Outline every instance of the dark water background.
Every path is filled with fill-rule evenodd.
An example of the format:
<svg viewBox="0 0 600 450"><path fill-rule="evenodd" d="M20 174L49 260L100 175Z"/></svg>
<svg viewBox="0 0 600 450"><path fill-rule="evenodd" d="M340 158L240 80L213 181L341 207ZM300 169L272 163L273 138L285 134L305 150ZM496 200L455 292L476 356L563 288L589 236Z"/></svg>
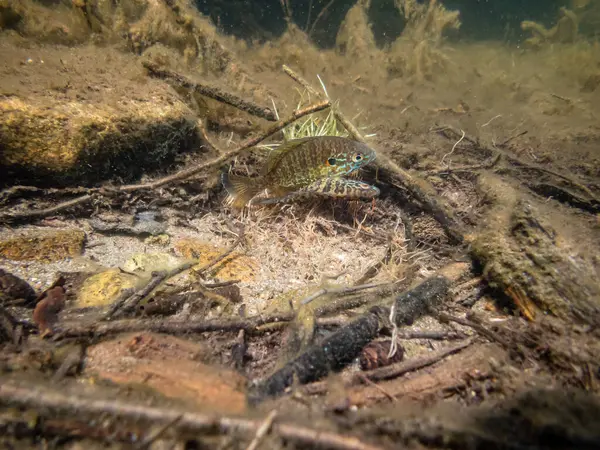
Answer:
<svg viewBox="0 0 600 450"><path fill-rule="evenodd" d="M564 0L525 1L521 0L439 0L450 10L456 9L460 11L461 28L453 38L467 40L497 40L518 44L524 37L520 29L520 23L524 20L533 20L549 27L556 23L559 7L566 5ZM239 38L250 40L256 39L261 41L276 38L284 32L286 27L285 16L280 0L196 0L199 10L206 15L211 17L221 31ZM378 45L382 46L394 40L402 31L404 22L392 0L372 0L369 12L369 16ZM347 12L357 2L354 0L334 0L315 27L311 36L316 44L322 47L333 47L338 29ZM292 14L293 21L302 29L309 29L321 10L328 4L331 0L288 0Z"/></svg>

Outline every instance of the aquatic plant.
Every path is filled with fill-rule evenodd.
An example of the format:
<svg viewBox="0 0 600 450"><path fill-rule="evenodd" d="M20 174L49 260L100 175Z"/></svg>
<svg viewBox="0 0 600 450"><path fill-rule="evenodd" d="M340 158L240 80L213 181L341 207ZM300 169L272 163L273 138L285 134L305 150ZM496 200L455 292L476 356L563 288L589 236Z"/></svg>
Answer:
<svg viewBox="0 0 600 450"><path fill-rule="evenodd" d="M525 21L521 22L521 30L531 32L532 36L524 41L528 47L534 48L538 48L545 44L560 43L571 43L577 41L578 33L579 20L576 14L571 10L561 6L560 11L561 17L552 28L547 29L541 24L531 21Z"/></svg>
<svg viewBox="0 0 600 450"><path fill-rule="evenodd" d="M435 0L431 0L427 3L420 3L415 0L395 0L396 6L407 22L401 35L392 45L389 51L388 62L388 72L392 75L398 75L408 77L418 82L422 82L433 77L435 73L445 70L451 61L440 49L444 34L451 29L458 29L461 24L459 18L459 11L449 11Z"/></svg>

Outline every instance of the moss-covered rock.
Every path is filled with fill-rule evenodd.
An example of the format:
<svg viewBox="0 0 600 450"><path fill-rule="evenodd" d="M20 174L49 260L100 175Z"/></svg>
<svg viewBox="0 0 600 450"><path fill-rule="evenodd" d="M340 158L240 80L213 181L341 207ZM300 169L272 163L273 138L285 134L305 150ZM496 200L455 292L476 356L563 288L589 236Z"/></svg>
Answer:
<svg viewBox="0 0 600 450"><path fill-rule="evenodd" d="M49 262L62 260L69 257L74 257L80 255L83 249L83 245L85 240L85 233L80 230L40 230L36 231L31 231L15 237L0 241L0 258L3 258L15 261L34 261Z"/></svg>
<svg viewBox="0 0 600 450"><path fill-rule="evenodd" d="M125 289L135 288L143 283L145 280L137 276L125 273L117 269L111 269L91 276L84 281L78 293L76 303L77 307L85 307L104 306L112 304Z"/></svg>
<svg viewBox="0 0 600 450"><path fill-rule="evenodd" d="M125 182L135 181L143 174L158 170L165 172L179 152L201 149L196 116L174 91L161 80L149 79L137 56L120 52L110 47L81 46L76 48L41 46L32 42L18 46L0 40L0 60L6 62L0 68L0 171L0 185L7 185L15 182L38 185L61 185L76 184L91 185L104 180L117 178Z"/></svg>
<svg viewBox="0 0 600 450"><path fill-rule="evenodd" d="M210 274L216 278L223 281L239 280L244 281L250 281L254 279L260 267L258 261L250 257L239 252L233 252L211 269ZM226 251L226 249L217 247L209 243L193 239L181 239L175 243L175 251L183 257L193 259L199 259L199 264L195 267L199 268L215 259Z"/></svg>

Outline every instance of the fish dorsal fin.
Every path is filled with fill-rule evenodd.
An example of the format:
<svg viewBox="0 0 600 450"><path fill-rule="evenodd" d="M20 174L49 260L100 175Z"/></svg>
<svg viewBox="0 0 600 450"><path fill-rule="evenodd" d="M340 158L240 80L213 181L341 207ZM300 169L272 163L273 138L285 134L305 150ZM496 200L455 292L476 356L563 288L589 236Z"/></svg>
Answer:
<svg viewBox="0 0 600 450"><path fill-rule="evenodd" d="M281 160L285 154L286 154L290 151L292 151L304 143L312 139L312 137L305 137L307 138L294 139L283 143L276 148L270 152L262 174L265 175L272 171Z"/></svg>

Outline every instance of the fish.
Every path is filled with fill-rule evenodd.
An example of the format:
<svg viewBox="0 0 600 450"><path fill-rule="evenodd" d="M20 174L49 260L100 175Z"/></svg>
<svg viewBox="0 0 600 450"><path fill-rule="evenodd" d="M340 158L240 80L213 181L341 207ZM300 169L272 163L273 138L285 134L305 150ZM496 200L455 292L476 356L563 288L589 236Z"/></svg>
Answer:
<svg viewBox="0 0 600 450"><path fill-rule="evenodd" d="M253 178L231 174L225 172L221 174L222 183L228 194L228 201L234 208L241 208L250 202L258 193L266 190L274 197L264 200L268 203L275 203L318 195L332 197L355 198L373 198L379 194L379 190L375 187L359 181L343 178L353 174L376 158L375 151L365 144L346 138L335 136L320 136L289 140L271 152L259 177Z"/></svg>
<svg viewBox="0 0 600 450"><path fill-rule="evenodd" d="M309 185L282 197L262 199L256 202L260 204L266 204L287 203L301 199L316 197L324 197L341 198L350 200L365 199L371 199L376 197L380 194L380 190L375 186L356 180L332 177L317 180Z"/></svg>

